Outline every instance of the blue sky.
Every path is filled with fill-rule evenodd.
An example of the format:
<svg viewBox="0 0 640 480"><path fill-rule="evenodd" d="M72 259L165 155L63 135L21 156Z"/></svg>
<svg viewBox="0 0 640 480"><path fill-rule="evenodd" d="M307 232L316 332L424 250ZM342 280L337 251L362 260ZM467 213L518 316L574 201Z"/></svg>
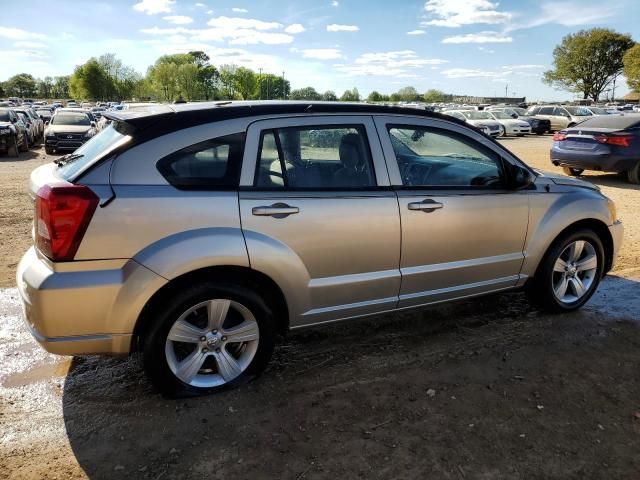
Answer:
<svg viewBox="0 0 640 480"><path fill-rule="evenodd" d="M310 85L321 91L330 89L339 93L354 86L366 95L373 89L388 94L410 84L422 92L434 87L455 94L490 95L516 94L532 100L557 100L571 98L570 93L557 91L542 84L540 74L551 65L553 48L564 35L586 28L602 26L629 34L640 41L640 3L636 0L503 0L395 0L285 0L252 2L245 0L113 0L108 2L73 0L25 0L5 3L0 21L0 81L17 73L26 72L38 76L67 74L90 57L112 52L143 74L160 54L202 50L207 52L215 65L232 63L281 75L283 71L294 89ZM619 93L628 91L621 79Z"/></svg>

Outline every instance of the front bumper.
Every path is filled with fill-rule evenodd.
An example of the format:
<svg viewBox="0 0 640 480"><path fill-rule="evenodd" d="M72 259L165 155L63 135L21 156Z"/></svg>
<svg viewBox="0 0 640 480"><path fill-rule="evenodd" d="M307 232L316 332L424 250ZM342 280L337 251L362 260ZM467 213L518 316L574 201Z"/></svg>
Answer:
<svg viewBox="0 0 640 480"><path fill-rule="evenodd" d="M23 307L24 320L31 333L44 349L52 353L66 355L93 354L126 354L130 351L133 331L141 310L153 294L166 283L164 279L133 260L107 260L54 263L43 257L32 246L19 263L17 271L17 284Z"/></svg>
<svg viewBox="0 0 640 480"><path fill-rule="evenodd" d="M75 150L80 147L89 140L89 138L71 139L67 140L54 137L45 137L45 143L46 147L58 150Z"/></svg>
<svg viewBox="0 0 640 480"><path fill-rule="evenodd" d="M615 265L618 253L621 247L623 241L624 229L623 224L617 219L609 228L613 241L613 253L610 267L613 269Z"/></svg>

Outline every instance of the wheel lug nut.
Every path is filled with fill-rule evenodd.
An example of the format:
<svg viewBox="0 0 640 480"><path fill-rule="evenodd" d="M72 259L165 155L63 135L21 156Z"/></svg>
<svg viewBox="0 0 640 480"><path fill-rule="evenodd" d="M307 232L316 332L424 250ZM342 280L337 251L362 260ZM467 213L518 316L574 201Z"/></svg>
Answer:
<svg viewBox="0 0 640 480"><path fill-rule="evenodd" d="M216 329L212 330L213 335L214 334L217 334L218 333L217 329Z"/></svg>
<svg viewBox="0 0 640 480"><path fill-rule="evenodd" d="M205 336L201 336L200 339L200 341L206 341L206 337Z"/></svg>
<svg viewBox="0 0 640 480"><path fill-rule="evenodd" d="M222 338L222 341L226 341L227 339L226 335L225 337L224 335Z"/></svg>

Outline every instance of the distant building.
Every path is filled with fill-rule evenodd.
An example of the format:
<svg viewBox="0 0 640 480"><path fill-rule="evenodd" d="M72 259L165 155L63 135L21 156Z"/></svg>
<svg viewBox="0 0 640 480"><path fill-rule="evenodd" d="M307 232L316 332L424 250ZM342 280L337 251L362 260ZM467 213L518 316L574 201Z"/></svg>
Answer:
<svg viewBox="0 0 640 480"><path fill-rule="evenodd" d="M626 95L623 98L626 103L640 103L640 92L631 92Z"/></svg>

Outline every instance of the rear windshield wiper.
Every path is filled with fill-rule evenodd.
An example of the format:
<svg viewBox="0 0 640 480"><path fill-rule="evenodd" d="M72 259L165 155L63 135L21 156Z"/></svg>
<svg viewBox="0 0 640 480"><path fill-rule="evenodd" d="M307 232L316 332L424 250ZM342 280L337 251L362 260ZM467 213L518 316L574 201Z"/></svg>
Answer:
<svg viewBox="0 0 640 480"><path fill-rule="evenodd" d="M59 166L59 167L71 162L84 156L83 154L77 154L71 153L73 154L68 154L54 160L54 163Z"/></svg>

